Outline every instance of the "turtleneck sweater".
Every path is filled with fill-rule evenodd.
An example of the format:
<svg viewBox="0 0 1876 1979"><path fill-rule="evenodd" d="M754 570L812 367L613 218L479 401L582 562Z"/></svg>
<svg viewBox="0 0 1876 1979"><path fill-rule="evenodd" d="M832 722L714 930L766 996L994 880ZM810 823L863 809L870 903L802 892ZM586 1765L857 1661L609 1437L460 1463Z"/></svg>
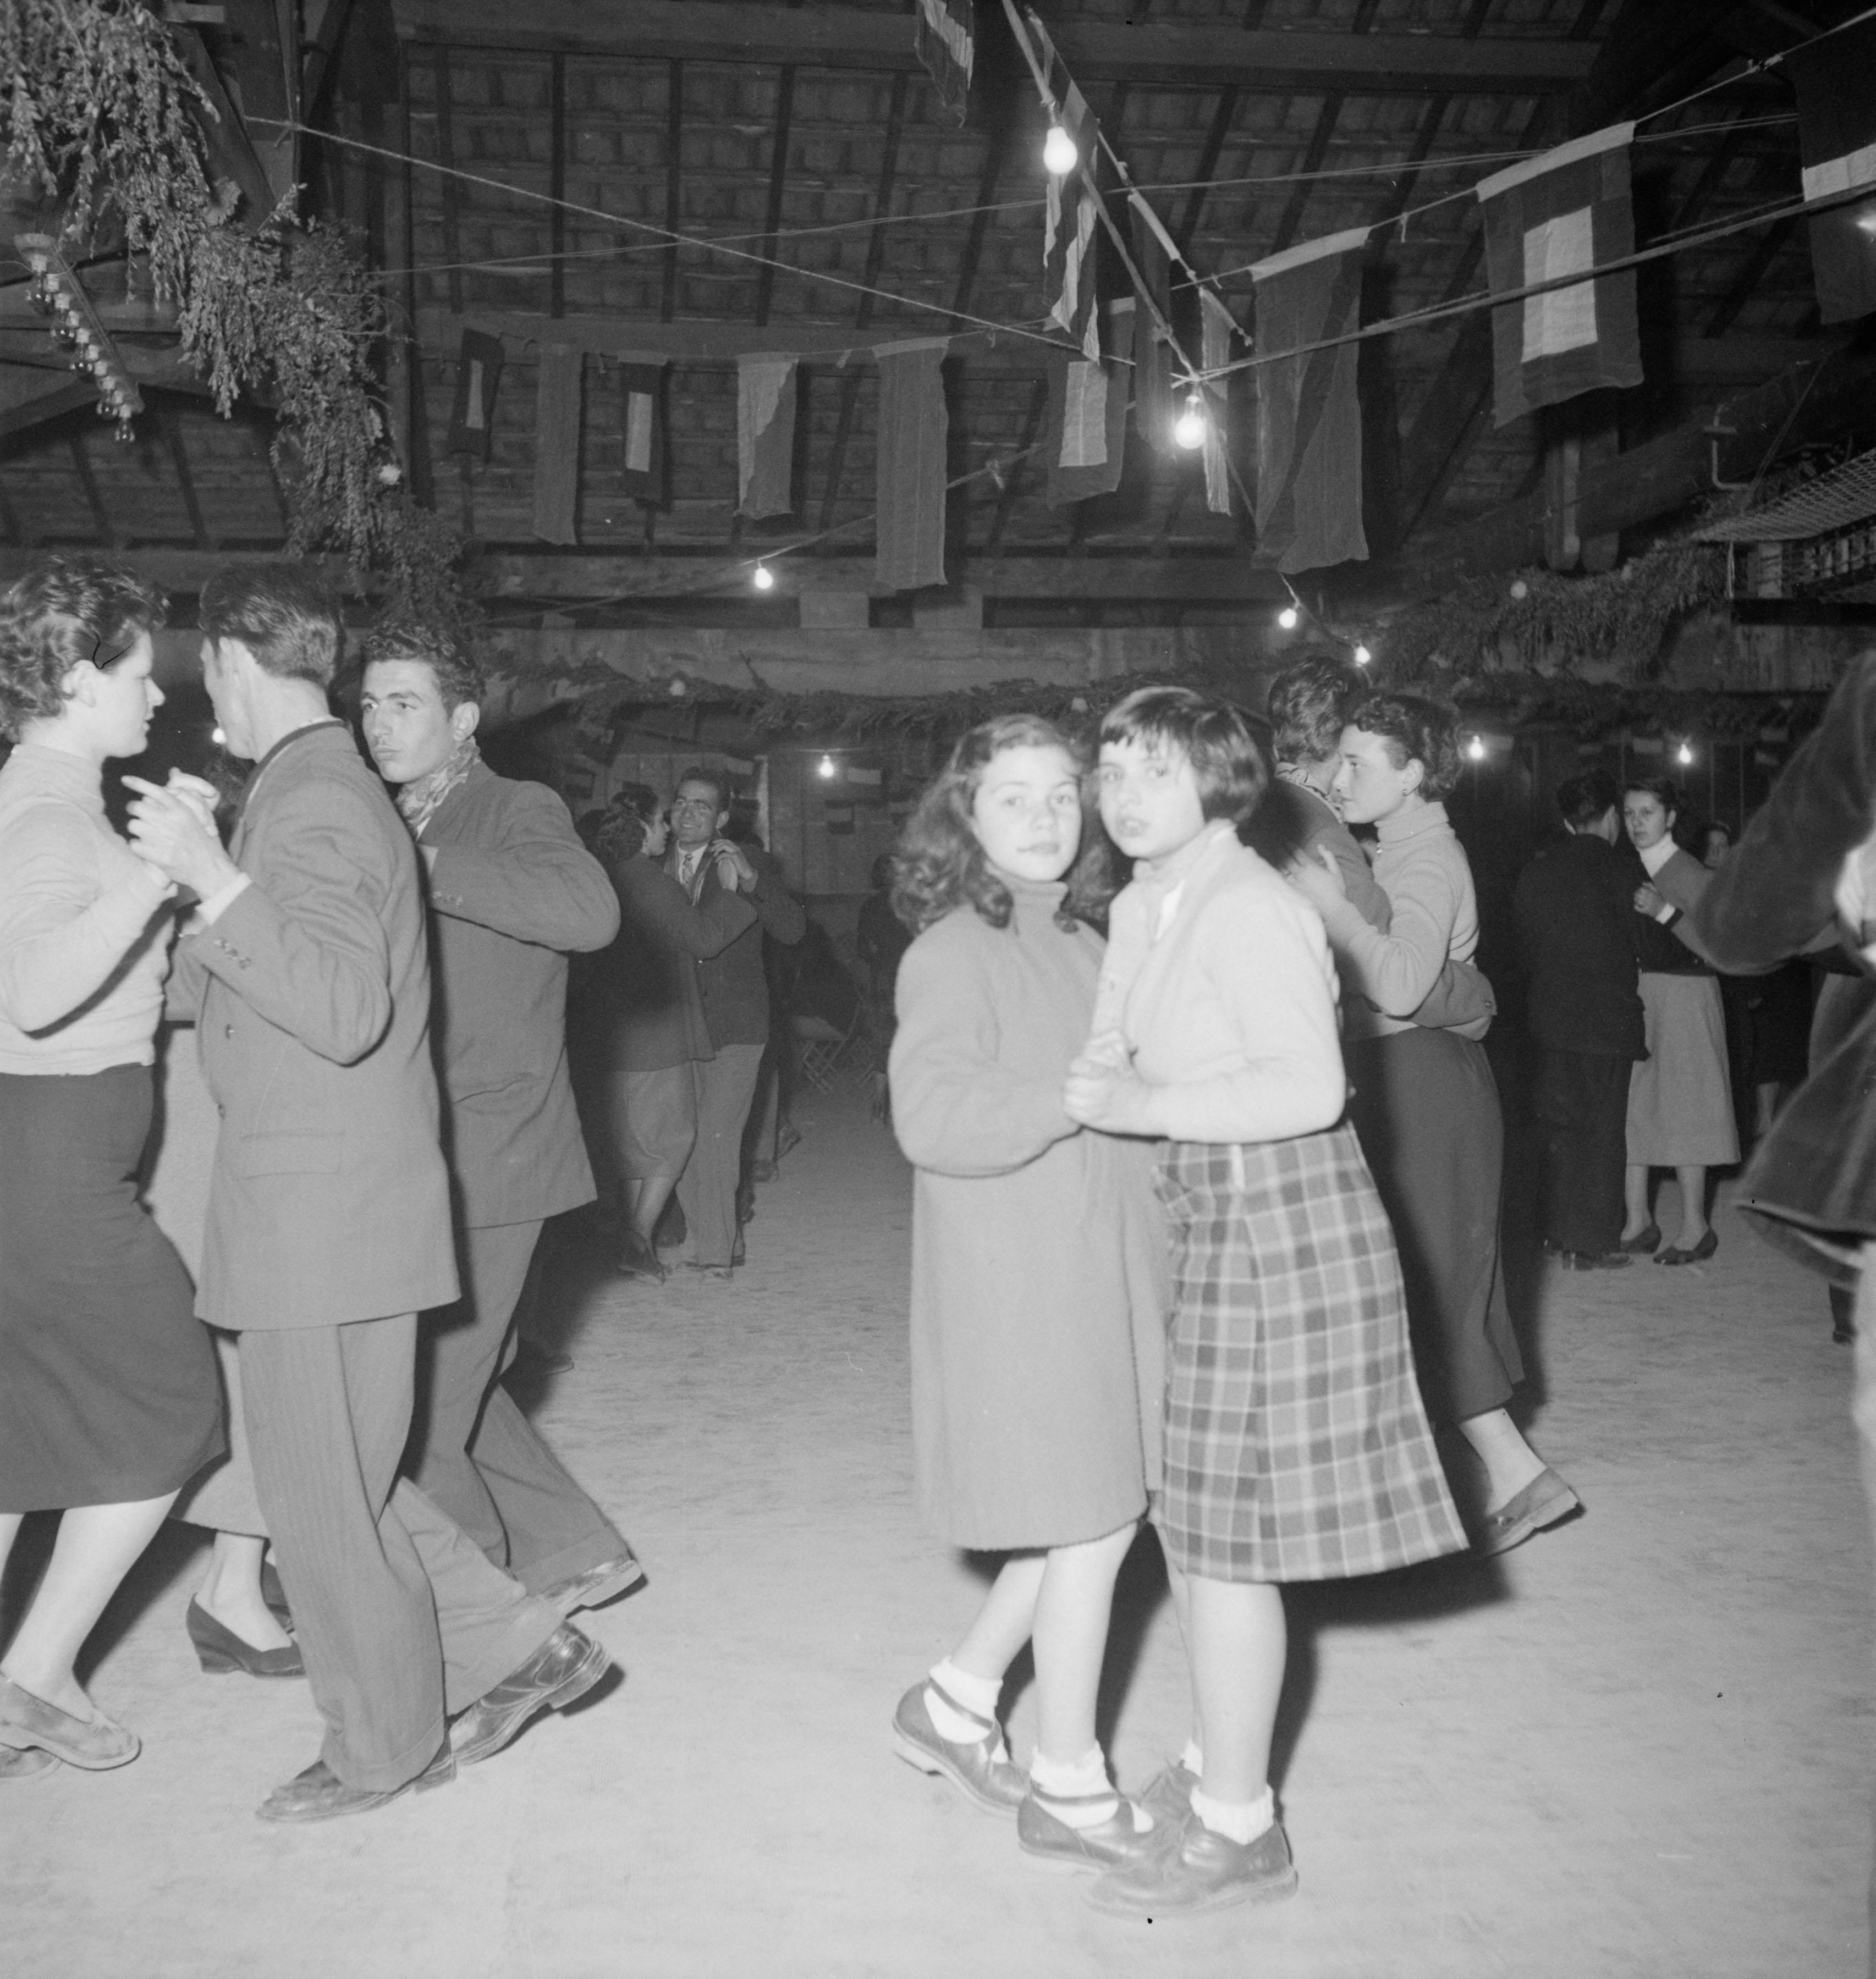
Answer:
<svg viewBox="0 0 1876 1979"><path fill-rule="evenodd" d="M170 890L111 827L105 814L98 768L87 759L31 743L20 744L0 771L0 1073L85 1075L125 1064L151 1064L173 923L165 908Z"/></svg>

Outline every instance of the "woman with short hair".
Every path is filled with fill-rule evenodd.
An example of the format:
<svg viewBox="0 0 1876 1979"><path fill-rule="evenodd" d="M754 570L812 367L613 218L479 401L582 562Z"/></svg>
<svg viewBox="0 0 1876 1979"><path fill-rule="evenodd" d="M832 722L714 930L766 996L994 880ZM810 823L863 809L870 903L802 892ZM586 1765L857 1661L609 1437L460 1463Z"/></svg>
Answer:
<svg viewBox="0 0 1876 1979"><path fill-rule="evenodd" d="M161 692L151 676L161 598L127 574L105 565L50 560L20 579L0 602L0 728L16 744L0 773L0 1565L28 1512L61 1513L50 1564L0 1663L0 1780L43 1771L57 1759L89 1770L124 1765L139 1751L137 1735L98 1711L75 1673L75 1660L102 1610L161 1522L180 1487L223 1448L221 1393L207 1331L195 1320L188 1275L138 1200L136 1175L151 1122L153 1048L173 927L171 882L128 847L106 820L101 794L104 763L141 754Z"/></svg>
<svg viewBox="0 0 1876 1979"><path fill-rule="evenodd" d="M1639 1253L1655 1252L1656 1263L1675 1267L1711 1258L1718 1241L1706 1214L1707 1169L1735 1162L1740 1156L1717 972L1688 931L1685 917L1712 881L1712 870L1677 845L1672 834L1678 810L1678 787L1667 777L1631 777L1622 791L1623 820L1636 864L1634 900L1648 1056L1633 1068L1629 1092L1624 1248ZM1662 1234L1649 1204L1652 1171L1660 1166L1675 1169L1680 1185L1681 1219L1675 1243L1656 1251Z"/></svg>
<svg viewBox="0 0 1876 1979"><path fill-rule="evenodd" d="M1576 1493L1529 1446L1506 1407L1525 1374L1510 1320L1501 1265L1499 1226L1504 1125L1493 1073L1481 1041L1489 1019L1443 1029L1416 1024L1413 1018L1450 958L1472 963L1479 937L1473 874L1442 801L1458 781L1461 761L1453 712L1416 696L1375 693L1349 710L1333 787L1346 824L1376 827L1375 875L1391 904L1388 932L1370 927L1347 897L1332 862L1293 875L1319 910L1346 975L1363 1000L1346 1013L1354 1119L1399 1243L1421 1388L1435 1422L1456 1424L1485 1468L1486 1497L1473 1542L1481 1553L1502 1553L1580 1509Z"/></svg>

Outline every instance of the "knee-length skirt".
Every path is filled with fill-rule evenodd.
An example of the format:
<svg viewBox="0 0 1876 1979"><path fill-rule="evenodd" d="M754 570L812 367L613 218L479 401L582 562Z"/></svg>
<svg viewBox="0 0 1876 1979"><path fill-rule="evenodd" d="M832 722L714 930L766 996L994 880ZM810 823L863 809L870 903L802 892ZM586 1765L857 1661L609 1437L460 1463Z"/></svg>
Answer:
<svg viewBox="0 0 1876 1979"><path fill-rule="evenodd" d="M1628 1162L1632 1165L1726 1165L1739 1159L1721 995L1715 976L1645 970L1639 977L1648 1057L1635 1064L1631 1078L1628 1122Z"/></svg>
<svg viewBox="0 0 1876 1979"><path fill-rule="evenodd" d="M1313 1580L1384 1571L1463 1550L1467 1543L1446 1486L1415 1377L1399 1265L1390 1229L1352 1127L1345 1122L1327 1132L1285 1142L1238 1146L1173 1143L1161 1163L1157 1183L1170 1226L1174 1285L1168 1337L1161 1534L1172 1563L1188 1573L1231 1583Z"/></svg>
<svg viewBox="0 0 1876 1979"><path fill-rule="evenodd" d="M150 1069L128 1064L87 1076L0 1076L0 1511L20 1512L150 1500L178 1487L222 1449L221 1396L208 1330L194 1318L191 1281L176 1253L137 1200L136 1173L152 1117Z"/></svg>

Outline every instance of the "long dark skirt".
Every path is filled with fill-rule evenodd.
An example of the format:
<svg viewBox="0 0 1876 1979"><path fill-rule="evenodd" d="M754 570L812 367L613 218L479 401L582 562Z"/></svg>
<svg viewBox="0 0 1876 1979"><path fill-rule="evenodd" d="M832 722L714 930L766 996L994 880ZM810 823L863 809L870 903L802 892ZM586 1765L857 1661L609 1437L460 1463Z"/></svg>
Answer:
<svg viewBox="0 0 1876 1979"><path fill-rule="evenodd" d="M138 1202L134 1178L152 1118L150 1069L124 1066L85 1076L0 1076L0 1511L21 1512L146 1500L178 1488L224 1449L221 1391L208 1332L194 1317L191 1281L175 1251Z"/></svg>
<svg viewBox="0 0 1876 1979"><path fill-rule="evenodd" d="M1350 1111L1396 1236L1406 1287L1414 1357L1428 1413L1436 1424L1456 1424L1504 1404L1525 1374L1506 1298L1500 1255L1499 1221L1503 1153L1503 1122L1496 1082L1483 1046L1449 1032L1418 1027L1346 1046L1345 1056L1355 1092Z"/></svg>

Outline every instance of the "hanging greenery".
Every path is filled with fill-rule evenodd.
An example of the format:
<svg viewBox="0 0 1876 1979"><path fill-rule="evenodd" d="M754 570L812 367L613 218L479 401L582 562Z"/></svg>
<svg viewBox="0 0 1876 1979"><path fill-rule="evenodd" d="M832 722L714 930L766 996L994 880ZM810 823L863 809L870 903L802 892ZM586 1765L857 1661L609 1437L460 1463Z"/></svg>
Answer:
<svg viewBox="0 0 1876 1979"><path fill-rule="evenodd" d="M146 262L157 297L175 307L182 350L225 416L243 395L271 403L278 418L274 455L289 496L291 551L337 550L358 573L382 573L392 611L440 616L460 628L473 616L456 572L463 546L453 529L411 502L392 452L368 359L386 327L383 303L365 264L336 230L296 223L288 203L237 227L235 187L211 182L202 124L216 115L155 13L133 0L0 0L0 140L9 177L57 204L63 244L77 255L117 242Z"/></svg>

